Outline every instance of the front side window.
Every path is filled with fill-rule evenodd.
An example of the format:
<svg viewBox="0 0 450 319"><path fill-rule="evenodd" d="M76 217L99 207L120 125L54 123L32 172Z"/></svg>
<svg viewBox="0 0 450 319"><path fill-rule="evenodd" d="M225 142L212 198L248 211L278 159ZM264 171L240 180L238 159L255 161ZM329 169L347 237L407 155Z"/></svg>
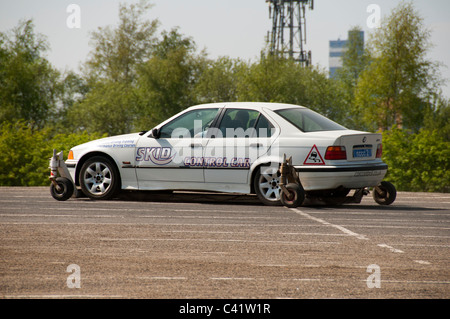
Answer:
<svg viewBox="0 0 450 319"><path fill-rule="evenodd" d="M212 123L216 116L218 112L218 108L214 108L210 109L199 109L190 111L181 115L165 125L161 128L160 133L160 138L169 138L173 137L176 138L181 136L186 137L192 137L208 130L209 127Z"/></svg>
<svg viewBox="0 0 450 319"><path fill-rule="evenodd" d="M308 109L298 108L294 108L288 109L274 111L278 114L303 132L331 131L336 130L346 130L346 128L319 114L313 111Z"/></svg>

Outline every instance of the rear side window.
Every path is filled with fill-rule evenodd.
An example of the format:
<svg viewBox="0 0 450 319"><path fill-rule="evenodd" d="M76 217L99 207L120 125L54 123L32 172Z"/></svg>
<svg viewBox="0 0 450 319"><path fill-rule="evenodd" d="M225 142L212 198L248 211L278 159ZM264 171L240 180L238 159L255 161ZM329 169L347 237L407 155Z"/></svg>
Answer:
<svg viewBox="0 0 450 319"><path fill-rule="evenodd" d="M303 132L331 131L336 130L346 130L346 128L319 114L313 111L308 109L296 108L288 109L274 111L278 114Z"/></svg>
<svg viewBox="0 0 450 319"><path fill-rule="evenodd" d="M275 128L267 119L266 117L261 114L258 119L257 124L255 128L257 137L271 137Z"/></svg>

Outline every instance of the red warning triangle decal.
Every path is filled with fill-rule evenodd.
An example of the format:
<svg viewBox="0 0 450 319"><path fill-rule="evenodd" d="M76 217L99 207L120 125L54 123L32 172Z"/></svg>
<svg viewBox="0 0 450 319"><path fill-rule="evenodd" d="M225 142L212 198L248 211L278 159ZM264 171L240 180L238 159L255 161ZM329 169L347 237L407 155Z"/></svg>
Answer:
<svg viewBox="0 0 450 319"><path fill-rule="evenodd" d="M316 145L314 145L311 149L304 161L303 165L325 165L325 163Z"/></svg>

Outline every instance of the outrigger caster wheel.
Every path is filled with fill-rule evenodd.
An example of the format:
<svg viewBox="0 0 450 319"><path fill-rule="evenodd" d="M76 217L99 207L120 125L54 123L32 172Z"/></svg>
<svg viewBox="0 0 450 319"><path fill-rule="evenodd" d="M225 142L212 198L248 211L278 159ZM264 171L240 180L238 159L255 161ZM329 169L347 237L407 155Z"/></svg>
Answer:
<svg viewBox="0 0 450 319"><path fill-rule="evenodd" d="M50 192L53 198L59 201L65 201L69 199L73 194L74 192L74 188L73 184L68 178L62 177L57 177L50 187Z"/></svg>
<svg viewBox="0 0 450 319"><path fill-rule="evenodd" d="M282 190L280 193L280 199L282 204L287 207L291 208L295 208L299 206L301 206L305 199L305 192L304 190L299 184L295 183L290 183L285 186L285 187L289 195L288 195Z"/></svg>
<svg viewBox="0 0 450 319"><path fill-rule="evenodd" d="M373 189L373 197L375 201L376 202L380 205L389 205L391 204L395 201L397 192L395 186L391 183L386 181L382 181L380 184Z"/></svg>

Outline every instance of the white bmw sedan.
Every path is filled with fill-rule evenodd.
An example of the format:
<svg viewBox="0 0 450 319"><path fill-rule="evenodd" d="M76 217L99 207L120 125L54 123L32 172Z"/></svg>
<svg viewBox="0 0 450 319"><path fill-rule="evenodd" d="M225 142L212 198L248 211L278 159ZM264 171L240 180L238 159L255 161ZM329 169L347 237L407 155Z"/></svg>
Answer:
<svg viewBox="0 0 450 319"><path fill-rule="evenodd" d="M306 197L323 199L332 203L343 202L352 189L357 194L366 194L369 187L377 187L373 197L381 204L389 204L393 201L390 183L382 182L388 167L382 160L382 135L350 130L305 107L285 104L244 102L246 103L221 103L193 106L170 118L151 130L138 133L104 138L71 148L66 164L73 182L89 197L95 199L110 199L120 190L189 190L256 194L261 201L268 205L279 205L281 193L279 168L285 157L292 157L292 163Z"/></svg>

